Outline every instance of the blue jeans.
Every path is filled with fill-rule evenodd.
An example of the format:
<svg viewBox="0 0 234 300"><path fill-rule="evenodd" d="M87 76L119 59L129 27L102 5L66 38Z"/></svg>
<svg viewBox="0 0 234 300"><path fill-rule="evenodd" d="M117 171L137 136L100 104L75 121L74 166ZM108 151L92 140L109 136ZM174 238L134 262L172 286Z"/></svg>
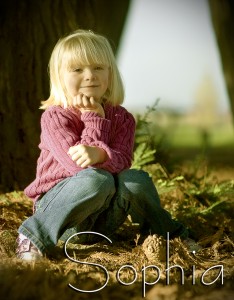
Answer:
<svg viewBox="0 0 234 300"><path fill-rule="evenodd" d="M186 238L188 234L187 229L180 223L172 219L170 214L161 207L159 197L153 182L146 172L132 169L123 171L117 175L113 175L105 170L92 168L88 168L79 172L75 175L67 178L60 182L50 190L37 202L35 213L25 221L19 228L19 232L25 235L42 253L49 252L57 243L60 238L70 234L74 229L84 231L92 230L103 234L110 237L115 231L125 220L128 215L131 215L133 222L140 224L141 228L149 229L152 235L153 233L166 237L168 231L171 238L178 236Z"/></svg>

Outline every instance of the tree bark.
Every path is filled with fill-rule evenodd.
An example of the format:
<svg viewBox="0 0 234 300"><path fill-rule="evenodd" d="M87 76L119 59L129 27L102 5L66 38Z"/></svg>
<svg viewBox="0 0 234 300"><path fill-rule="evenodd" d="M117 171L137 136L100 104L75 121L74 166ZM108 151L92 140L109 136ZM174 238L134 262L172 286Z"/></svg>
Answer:
<svg viewBox="0 0 234 300"><path fill-rule="evenodd" d="M223 69L225 79L230 102L230 106L232 113L234 123L234 28L233 24L234 12L234 1L230 0L209 0L210 7L212 20L220 53Z"/></svg>
<svg viewBox="0 0 234 300"><path fill-rule="evenodd" d="M0 136L1 146L0 169L0 191L4 192L23 188L35 178L36 161L39 154L40 116L42 112L38 108L41 101L47 99L49 95L49 80L47 72L48 61L52 50L59 37L79 28L89 29L104 35L109 39L114 47L114 53L117 49L128 10L130 0L112 1L104 0L2 0L0 4L0 91L1 95L0 102Z"/></svg>

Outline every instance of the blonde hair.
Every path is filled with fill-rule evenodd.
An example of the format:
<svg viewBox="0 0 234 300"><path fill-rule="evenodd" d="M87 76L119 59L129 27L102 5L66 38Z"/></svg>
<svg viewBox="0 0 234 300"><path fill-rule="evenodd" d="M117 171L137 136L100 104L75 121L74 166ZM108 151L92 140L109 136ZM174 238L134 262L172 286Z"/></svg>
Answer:
<svg viewBox="0 0 234 300"><path fill-rule="evenodd" d="M109 42L105 37L87 30L77 30L60 39L53 49L49 63L50 87L50 96L47 101L42 101L41 109L45 109L50 106L55 105L60 105L66 108L72 105L72 100L66 91L62 74L63 74L63 70L70 70L78 64L84 65L91 64L100 64L108 66L110 74L109 77L109 84L106 92L103 98L107 100L104 100L114 105L122 104L124 97L124 90L122 81L115 59L112 49Z"/></svg>

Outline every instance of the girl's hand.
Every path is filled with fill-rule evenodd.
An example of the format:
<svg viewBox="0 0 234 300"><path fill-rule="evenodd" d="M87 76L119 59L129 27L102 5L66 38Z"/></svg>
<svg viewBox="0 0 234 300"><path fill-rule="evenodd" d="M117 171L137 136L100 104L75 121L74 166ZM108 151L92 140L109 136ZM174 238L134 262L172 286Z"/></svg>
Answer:
<svg viewBox="0 0 234 300"><path fill-rule="evenodd" d="M83 168L87 168L89 166L99 163L101 163L107 160L107 153L101 148L94 146L89 146L81 144L80 145L74 146L69 148L68 154L71 156L72 160L76 162L76 164Z"/></svg>
<svg viewBox="0 0 234 300"><path fill-rule="evenodd" d="M80 110L81 113L90 112L94 112L98 114L100 116L104 118L105 118L105 113L103 108L101 104L94 100L94 97L90 97L90 98L83 94L79 94L73 98L73 105Z"/></svg>

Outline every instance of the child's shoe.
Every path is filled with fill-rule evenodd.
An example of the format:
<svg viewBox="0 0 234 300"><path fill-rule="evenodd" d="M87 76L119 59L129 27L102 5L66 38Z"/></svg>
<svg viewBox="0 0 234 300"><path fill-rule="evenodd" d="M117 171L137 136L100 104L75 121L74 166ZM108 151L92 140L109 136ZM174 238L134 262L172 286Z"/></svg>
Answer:
<svg viewBox="0 0 234 300"><path fill-rule="evenodd" d="M42 253L35 247L29 239L24 236L25 235L20 234L16 241L18 245L16 250L16 254L18 258L23 259L21 260L34 261L41 260L43 257Z"/></svg>

